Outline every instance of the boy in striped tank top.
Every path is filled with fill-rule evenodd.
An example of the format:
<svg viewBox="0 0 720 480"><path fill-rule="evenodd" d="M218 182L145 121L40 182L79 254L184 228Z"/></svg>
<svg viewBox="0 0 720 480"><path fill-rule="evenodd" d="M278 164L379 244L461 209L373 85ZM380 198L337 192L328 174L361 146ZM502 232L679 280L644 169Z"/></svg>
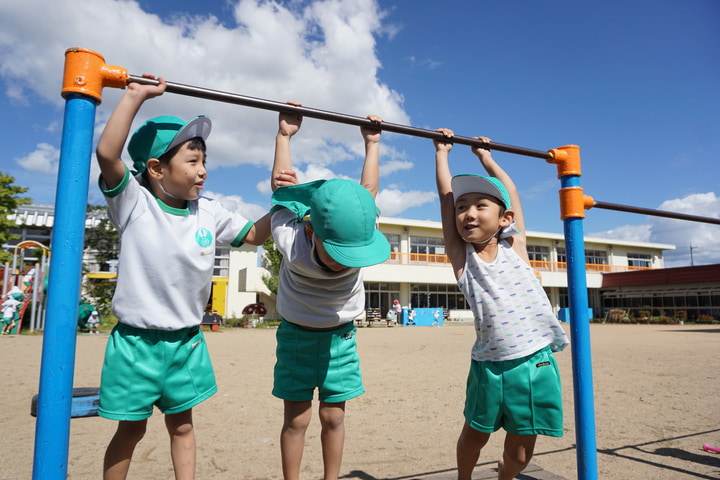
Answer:
<svg viewBox="0 0 720 480"><path fill-rule="evenodd" d="M531 459L538 434L559 437L564 433L560 376L553 353L566 347L569 342L529 261L523 215L517 190L511 178L495 161L487 148L472 147L489 177L471 174L451 176L448 161L453 133L450 129L438 129L448 140L434 142L436 150L436 179L440 203L445 247L460 288L473 312L476 335L468 377L464 412L465 420L457 445L458 480L470 480L481 451L492 433L502 428L506 431L503 456L498 462L498 480L510 480L524 470ZM486 137L475 137L485 143L491 142Z"/></svg>

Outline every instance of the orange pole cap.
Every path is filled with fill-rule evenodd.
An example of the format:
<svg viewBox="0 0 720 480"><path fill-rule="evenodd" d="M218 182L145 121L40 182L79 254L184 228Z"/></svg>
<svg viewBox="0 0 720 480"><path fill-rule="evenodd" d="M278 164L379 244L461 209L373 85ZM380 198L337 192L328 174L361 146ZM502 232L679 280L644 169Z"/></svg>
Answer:
<svg viewBox="0 0 720 480"><path fill-rule="evenodd" d="M557 165L558 173L558 178L568 175L582 175L581 171L580 152L580 147L576 145L566 145L548 151L551 157L546 161Z"/></svg>
<svg viewBox="0 0 720 480"><path fill-rule="evenodd" d="M595 203L595 201L593 197L586 195L583 196L583 201L585 210L589 210L594 207Z"/></svg>
<svg viewBox="0 0 720 480"><path fill-rule="evenodd" d="M121 67L105 65L105 59L97 52L84 48L77 47L67 49L65 53L65 65L61 95L65 98L70 93L80 93L92 97L101 102L102 87L125 88L128 77L127 71Z"/></svg>
<svg viewBox="0 0 720 480"><path fill-rule="evenodd" d="M561 214L561 219L572 218L584 218L585 202L585 197L583 194L583 189L580 187L566 187L559 190Z"/></svg>

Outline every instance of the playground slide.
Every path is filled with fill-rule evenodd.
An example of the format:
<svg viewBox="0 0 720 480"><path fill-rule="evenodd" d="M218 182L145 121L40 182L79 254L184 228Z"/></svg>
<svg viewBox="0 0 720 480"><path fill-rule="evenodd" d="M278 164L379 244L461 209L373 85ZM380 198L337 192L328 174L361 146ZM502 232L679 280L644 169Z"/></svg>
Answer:
<svg viewBox="0 0 720 480"><path fill-rule="evenodd" d="M22 322L25 312L32 300L29 295L23 302L20 311L19 318L16 322L15 326L10 332L10 334L19 334L21 330Z"/></svg>

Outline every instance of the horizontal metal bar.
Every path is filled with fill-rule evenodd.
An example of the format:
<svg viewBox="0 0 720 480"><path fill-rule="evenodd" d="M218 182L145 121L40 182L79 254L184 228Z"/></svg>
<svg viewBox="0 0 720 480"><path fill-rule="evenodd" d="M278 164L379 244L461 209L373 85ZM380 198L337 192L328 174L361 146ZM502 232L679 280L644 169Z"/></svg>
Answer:
<svg viewBox="0 0 720 480"><path fill-rule="evenodd" d="M175 93L205 99L287 113L293 113L312 118L358 126L374 127L385 131L432 139L449 141L441 133L430 130L386 122L378 123L373 122L364 117L354 116L302 106L296 106L285 103L203 88L169 82L167 82L167 92ZM471 137L455 136L451 138L452 143L473 146L483 146L488 149L538 158L548 159L552 157L548 152L507 145L494 142L485 143ZM157 85L159 81L140 76L128 75L128 83L137 83Z"/></svg>
<svg viewBox="0 0 720 480"><path fill-rule="evenodd" d="M674 212L638 207L635 207L599 201L595 201L592 208L597 208L634 213L685 220L713 224L720 225L720 218L705 217Z"/></svg>

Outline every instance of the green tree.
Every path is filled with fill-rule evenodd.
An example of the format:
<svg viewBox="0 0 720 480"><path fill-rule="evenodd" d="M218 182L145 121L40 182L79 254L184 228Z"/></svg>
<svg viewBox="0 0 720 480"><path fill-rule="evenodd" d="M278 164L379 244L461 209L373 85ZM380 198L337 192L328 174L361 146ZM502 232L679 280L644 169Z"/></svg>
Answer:
<svg viewBox="0 0 720 480"><path fill-rule="evenodd" d="M268 275L263 275L262 279L267 288L275 295L277 295L280 268L283 258L281 253L276 249L272 236L263 245L264 253L261 265L271 273Z"/></svg>
<svg viewBox="0 0 720 480"><path fill-rule="evenodd" d="M32 203L32 199L28 197L21 197L20 195L28 191L28 187L21 187L14 184L15 178L0 172L0 245L4 245L11 240L19 237L11 233L11 229L16 227L15 222L8 220L8 216L14 213L20 206ZM2 263L11 261L12 257L11 253L0 250L0 262Z"/></svg>
<svg viewBox="0 0 720 480"><path fill-rule="evenodd" d="M118 232L106 216L106 207L89 205L87 211L90 216L98 219L97 223L85 229L85 251L91 254L90 258L94 258L94 263L100 264L100 271L109 271L109 261L117 259L119 251L120 238ZM111 311L111 302L116 286L116 282L103 279L91 279L86 277L84 288L85 294L102 316L110 315ZM83 266L84 273L88 272L87 264Z"/></svg>

